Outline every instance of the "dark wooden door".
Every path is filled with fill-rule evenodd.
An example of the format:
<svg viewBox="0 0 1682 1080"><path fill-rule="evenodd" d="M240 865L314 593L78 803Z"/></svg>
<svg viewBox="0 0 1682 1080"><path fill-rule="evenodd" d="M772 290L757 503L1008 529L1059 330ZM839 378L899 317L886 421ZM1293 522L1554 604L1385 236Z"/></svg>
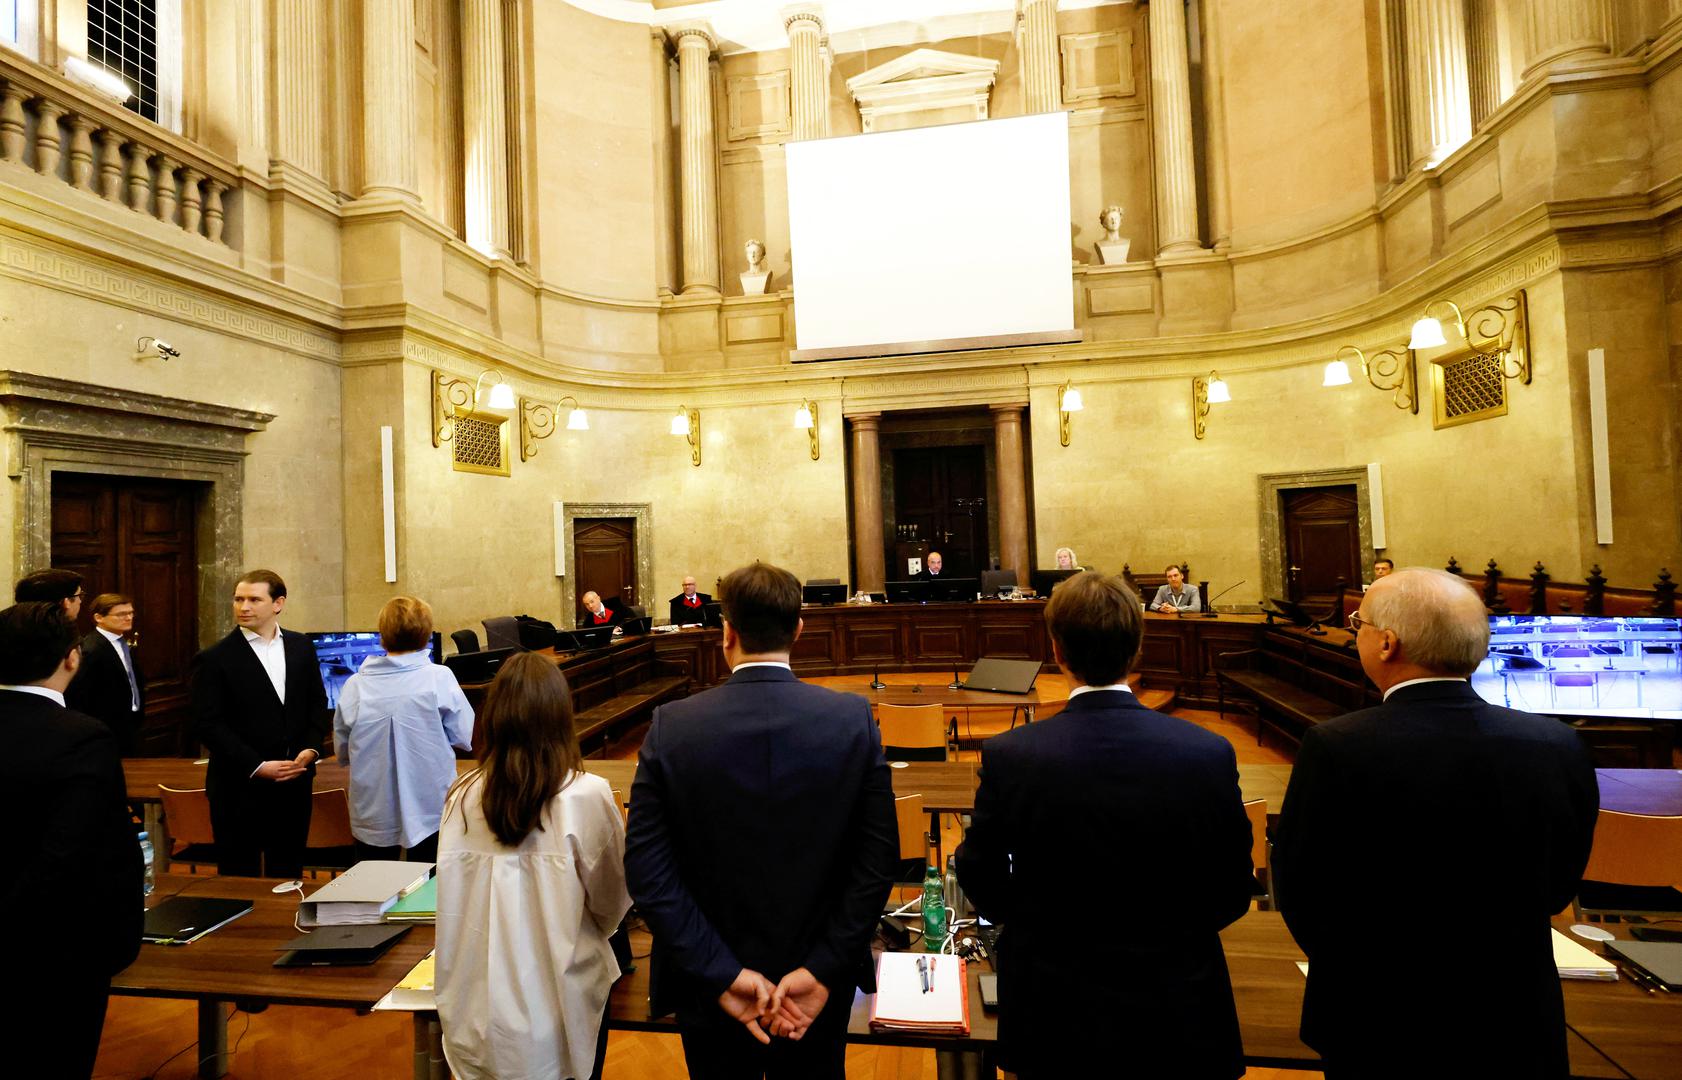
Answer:
<svg viewBox="0 0 1682 1080"><path fill-rule="evenodd" d="M195 532L196 510L205 485L183 482L137 480L60 472L53 474L51 564L82 573L86 595L78 629L85 634L92 631L92 600L101 592L121 592L133 597L135 609L135 656L146 681L147 703L140 744L142 754L192 753L194 747L186 730L189 665L197 649L197 566Z"/></svg>
<svg viewBox="0 0 1682 1080"><path fill-rule="evenodd" d="M896 450L894 454L895 522L900 529L914 528L916 538L927 542L931 551L941 552L945 575L974 578L986 565L988 549L988 496L983 447L976 446ZM902 575L905 568L901 564L891 571L889 577Z"/></svg>
<svg viewBox="0 0 1682 1080"><path fill-rule="evenodd" d="M574 522L574 561L577 595L580 601L587 591L596 591L605 602L617 597L626 605L641 604L636 591L634 518L580 519Z"/></svg>
<svg viewBox="0 0 1682 1080"><path fill-rule="evenodd" d="M1341 586L1352 586L1361 581L1361 544L1359 535L1357 490L1354 485L1333 486L1288 490L1283 493L1283 514L1287 561L1285 569L1289 598L1322 615L1334 609Z"/></svg>

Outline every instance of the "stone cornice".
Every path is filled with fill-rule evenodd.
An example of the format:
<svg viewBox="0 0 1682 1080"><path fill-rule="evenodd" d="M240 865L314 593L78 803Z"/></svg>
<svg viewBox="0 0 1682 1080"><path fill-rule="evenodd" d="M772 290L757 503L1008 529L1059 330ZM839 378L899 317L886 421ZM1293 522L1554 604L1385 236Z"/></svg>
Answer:
<svg viewBox="0 0 1682 1080"><path fill-rule="evenodd" d="M151 394L138 391L115 389L15 370L0 370L0 402L11 408L21 401L37 402L55 406L70 405L125 414L137 413L154 418L164 418L203 426L253 432L264 430L275 418L274 414Z"/></svg>

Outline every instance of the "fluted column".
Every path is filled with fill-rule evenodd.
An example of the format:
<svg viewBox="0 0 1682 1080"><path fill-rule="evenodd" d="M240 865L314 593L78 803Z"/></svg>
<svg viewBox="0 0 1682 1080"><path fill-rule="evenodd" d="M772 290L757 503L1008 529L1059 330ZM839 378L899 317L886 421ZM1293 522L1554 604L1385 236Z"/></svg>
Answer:
<svg viewBox="0 0 1682 1080"><path fill-rule="evenodd" d="M1526 24L1526 65L1523 75L1524 79L1553 66L1610 54L1610 20L1606 0L1528 0Z"/></svg>
<svg viewBox="0 0 1682 1080"><path fill-rule="evenodd" d="M1412 141L1410 167L1432 167L1468 140L1472 134L1464 0L1405 0L1408 92Z"/></svg>
<svg viewBox="0 0 1682 1080"><path fill-rule="evenodd" d="M717 42L709 30L699 26L674 27L672 34L678 52L680 100L680 165L682 264L682 292L719 292L717 201L715 165L716 150L710 58Z"/></svg>
<svg viewBox="0 0 1682 1080"><path fill-rule="evenodd" d="M829 79L827 63L823 54L824 32L821 11L816 4L803 4L783 8L784 25L789 41L792 107L792 139L797 140L821 138L828 136Z"/></svg>
<svg viewBox="0 0 1682 1080"><path fill-rule="evenodd" d="M1226 143L1224 67L1219 40L1219 16L1213 4L1205 3L1200 8L1200 24L1203 32L1202 55L1203 96L1206 131L1207 163L1207 185L1209 200L1210 245L1214 250L1223 252L1230 249L1231 215Z"/></svg>
<svg viewBox="0 0 1682 1080"><path fill-rule="evenodd" d="M491 256L510 257L508 198L508 146L501 0L465 0L462 10L462 74L466 239L471 246Z"/></svg>
<svg viewBox="0 0 1682 1080"><path fill-rule="evenodd" d="M1667 22L1673 22L1682 18L1682 0L1669 0L1669 17Z"/></svg>
<svg viewBox="0 0 1682 1080"><path fill-rule="evenodd" d="M323 13L319 0L275 0L273 11L274 69L274 101L271 157L318 179L325 179L325 136L323 94L326 83ZM367 116L382 124L386 118L370 109Z"/></svg>
<svg viewBox="0 0 1682 1080"><path fill-rule="evenodd" d="M1183 0L1153 0L1149 5L1149 24L1152 97L1154 127L1159 255L1199 250L1196 185L1194 167L1186 25Z"/></svg>
<svg viewBox="0 0 1682 1080"><path fill-rule="evenodd" d="M1026 477L1022 433L1023 405L996 405L991 408L995 437L995 462L998 501L1000 569L1017 571L1019 582L1025 583L1031 567L1028 550Z"/></svg>
<svg viewBox="0 0 1682 1080"><path fill-rule="evenodd" d="M1020 46L1022 58L1025 110L1030 115L1061 109L1059 43L1056 24L1057 0L1026 0L1022 3Z"/></svg>
<svg viewBox="0 0 1682 1080"><path fill-rule="evenodd" d="M855 560L854 590L880 591L885 587L886 572L881 495L881 475L879 441L879 413L848 415L852 441L852 493Z"/></svg>
<svg viewBox="0 0 1682 1080"><path fill-rule="evenodd" d="M1469 100L1472 123L1474 129L1496 110L1501 101L1499 68L1500 64L1496 6L1498 0L1465 0L1467 14Z"/></svg>
<svg viewBox="0 0 1682 1080"><path fill-rule="evenodd" d="M415 161L415 58L413 0L363 0L363 197L392 197L417 201L418 183Z"/></svg>

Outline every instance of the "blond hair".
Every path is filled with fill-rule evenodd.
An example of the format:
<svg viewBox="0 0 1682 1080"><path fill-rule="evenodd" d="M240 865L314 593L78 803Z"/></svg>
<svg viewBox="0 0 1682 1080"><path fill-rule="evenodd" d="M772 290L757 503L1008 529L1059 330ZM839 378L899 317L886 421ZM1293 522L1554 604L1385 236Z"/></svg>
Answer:
<svg viewBox="0 0 1682 1080"><path fill-rule="evenodd" d="M386 602L379 613L378 628L382 645L390 653L401 653L418 651L428 646L433 632L433 614L429 604L417 597L397 596Z"/></svg>

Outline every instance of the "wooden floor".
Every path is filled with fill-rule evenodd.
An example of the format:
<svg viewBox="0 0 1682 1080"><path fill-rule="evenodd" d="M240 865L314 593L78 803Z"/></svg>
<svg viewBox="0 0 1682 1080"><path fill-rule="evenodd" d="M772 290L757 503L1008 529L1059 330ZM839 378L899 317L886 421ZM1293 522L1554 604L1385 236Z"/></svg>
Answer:
<svg viewBox="0 0 1682 1080"><path fill-rule="evenodd" d="M407 1015L379 1014L357 1017L342 1010L274 1006L252 1018L238 1013L229 1023L229 1048L237 1046L231 1075L246 1080L397 1080L410 1074L411 1026ZM112 997L94 1076L125 1080L155 1076L159 1080L187 1080L197 1075L196 1007L189 1002ZM610 1080L674 1080L688 1076L676 1035L612 1032L607 1053L605 1075ZM858 1080L937 1080L933 1051L854 1046L848 1050L847 1075ZM1292 756L1274 745L1257 746L1253 727L1204 712L1180 709L1177 714L1233 741L1239 763L1290 763ZM1281 1080L1318 1077L1320 1073L1255 1068L1246 1074L1247 1080ZM645 732L636 729L609 748L607 757L633 758ZM1041 676L1042 695L1060 698L1066 693L1058 676ZM952 824L947 830L945 850L950 851L959 839ZM856 679L811 680L847 688ZM975 751L963 751L961 757L975 758Z"/></svg>

